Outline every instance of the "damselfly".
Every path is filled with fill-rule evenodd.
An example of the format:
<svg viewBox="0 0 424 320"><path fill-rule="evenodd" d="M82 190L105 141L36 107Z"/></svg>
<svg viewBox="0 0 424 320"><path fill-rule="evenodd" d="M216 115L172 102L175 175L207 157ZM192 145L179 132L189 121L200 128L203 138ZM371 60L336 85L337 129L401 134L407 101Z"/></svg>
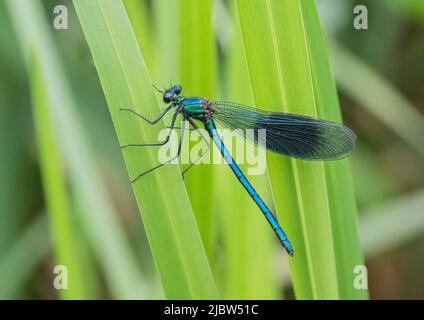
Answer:
<svg viewBox="0 0 424 320"><path fill-rule="evenodd" d="M174 157L142 173L131 181L134 182L146 174L178 158L181 152L186 122L202 137L207 146L206 150L182 172L183 176L190 168L206 154L210 147L209 141L202 133L194 120L202 121L205 128L238 179L260 209L271 226L280 242L291 257L294 253L292 245L275 217L258 194L240 169L223 143L218 133L214 120L218 121L222 126L232 129L240 129L244 131L251 128L256 132L261 129L266 130L266 138L264 142L255 135L250 135L250 140L256 144L261 145L274 152L298 159L309 160L334 160L343 158L350 154L355 148L356 136L351 130L342 124L306 116L286 113L268 112L235 103L223 101L213 101L200 97L181 97L182 86L175 85L164 91L160 91L163 95L163 102L168 105L155 120L149 120L132 109L122 109L130 112L153 125L159 122L169 110L175 109L167 136L163 142L146 144L130 144L121 147L138 146L161 146L169 142L172 131L175 127L177 117L180 113L183 118L181 129L181 136L177 153Z"/></svg>

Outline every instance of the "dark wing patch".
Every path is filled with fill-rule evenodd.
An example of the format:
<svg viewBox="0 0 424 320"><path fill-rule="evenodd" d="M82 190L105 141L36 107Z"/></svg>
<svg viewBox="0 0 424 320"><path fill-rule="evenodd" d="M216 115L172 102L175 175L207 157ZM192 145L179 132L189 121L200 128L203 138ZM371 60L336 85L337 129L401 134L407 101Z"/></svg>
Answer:
<svg viewBox="0 0 424 320"><path fill-rule="evenodd" d="M356 135L348 128L341 124L312 117L286 113L268 112L246 106L224 101L215 101L210 103L214 113L213 118L222 125L232 130L241 129L245 134L247 129L254 129L254 135L247 135L247 139L274 152L286 155L295 158L306 160L334 160L343 158L347 156L354 150L356 142ZM266 143L258 139L258 130L266 129Z"/></svg>

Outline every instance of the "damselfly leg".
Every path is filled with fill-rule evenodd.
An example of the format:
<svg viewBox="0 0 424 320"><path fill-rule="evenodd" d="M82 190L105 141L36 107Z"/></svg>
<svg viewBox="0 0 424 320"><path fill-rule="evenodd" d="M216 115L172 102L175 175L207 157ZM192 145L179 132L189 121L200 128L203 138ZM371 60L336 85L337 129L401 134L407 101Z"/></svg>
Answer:
<svg viewBox="0 0 424 320"><path fill-rule="evenodd" d="M171 104L170 105L166 107L156 119L151 121L140 114L134 110L130 108L120 108L121 111L126 111L130 112L140 118L152 125L153 125L159 122L164 116L173 106L175 105Z"/></svg>
<svg viewBox="0 0 424 320"><path fill-rule="evenodd" d="M201 132L201 131L194 121L190 118L186 119L188 120L190 124L193 128L192 129L200 135L206 144L207 146L206 150L196 159L185 169L182 172L182 176L184 180L184 178L185 173L190 169L208 152L210 148L210 144L208 140Z"/></svg>
<svg viewBox="0 0 424 320"><path fill-rule="evenodd" d="M121 148L132 147L139 147L158 146L162 146L169 142L172 131L174 128L175 123L178 113L178 111L177 110L174 114L169 127L169 130L165 139L163 142L156 143L140 144L129 144L121 146Z"/></svg>
<svg viewBox="0 0 424 320"><path fill-rule="evenodd" d="M140 174L134 179L130 182L132 183L136 182L139 179L146 174L155 170L173 161L179 157L181 152L185 129L185 121L183 121L181 127L181 136L177 152L177 154L170 159L165 162L158 165Z"/></svg>
<svg viewBox="0 0 424 320"><path fill-rule="evenodd" d="M192 128L186 128L186 130L191 131L196 131L196 129ZM177 129L180 130L181 128L182 127L174 126L173 129ZM170 126L166 126L166 128L170 128Z"/></svg>

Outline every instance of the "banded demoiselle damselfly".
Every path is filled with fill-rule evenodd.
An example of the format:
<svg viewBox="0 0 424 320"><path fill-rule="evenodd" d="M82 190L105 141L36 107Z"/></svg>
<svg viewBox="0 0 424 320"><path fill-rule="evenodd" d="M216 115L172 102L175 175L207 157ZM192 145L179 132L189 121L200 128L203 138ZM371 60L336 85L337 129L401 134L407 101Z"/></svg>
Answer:
<svg viewBox="0 0 424 320"><path fill-rule="evenodd" d="M286 113L268 112L235 103L223 101L210 101L206 98L196 97L181 97L182 86L175 85L164 91L160 91L163 95L163 101L168 105L155 120L151 121L133 110L125 108L120 110L129 111L152 125L158 123L168 111L175 108L167 136L163 142L146 144L130 144L122 146L122 148L133 146L161 146L169 142L172 131L175 127L177 115L181 114L184 120L181 129L181 136L177 153L174 157L142 173L131 181L134 182L146 174L178 158L181 152L186 120L191 126L199 134L208 146L201 156L194 161L182 172L183 176L190 168L206 154L210 147L208 139L202 134L194 120L202 121L205 128L236 176L246 190L262 212L272 228L280 242L291 257L294 253L293 248L288 238L275 217L242 172L225 146L217 131L214 119L226 128L246 130L254 128L255 132L261 129L265 130L266 136L265 143L255 135L249 137L251 141L266 148L271 151L291 157L306 160L336 160L348 156L355 148L356 136L350 129L341 124L316 118L300 115Z"/></svg>

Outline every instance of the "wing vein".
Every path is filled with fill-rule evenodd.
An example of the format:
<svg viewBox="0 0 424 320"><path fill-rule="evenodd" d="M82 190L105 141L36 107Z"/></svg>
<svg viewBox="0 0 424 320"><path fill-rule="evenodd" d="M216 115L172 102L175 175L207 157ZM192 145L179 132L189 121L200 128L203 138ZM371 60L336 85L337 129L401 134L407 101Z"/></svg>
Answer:
<svg viewBox="0 0 424 320"><path fill-rule="evenodd" d="M236 103L224 101L215 101L211 103L214 119L223 126L236 131L236 133L241 131L248 140L260 146L265 147L271 151L289 156L295 158L306 160L334 160L343 158L347 156L354 150L356 141L356 135L348 128L342 124L337 123L312 117L287 113L269 112ZM266 141L264 142L258 139L258 133L260 129L266 130ZM254 135L246 135L246 129L254 129Z"/></svg>

